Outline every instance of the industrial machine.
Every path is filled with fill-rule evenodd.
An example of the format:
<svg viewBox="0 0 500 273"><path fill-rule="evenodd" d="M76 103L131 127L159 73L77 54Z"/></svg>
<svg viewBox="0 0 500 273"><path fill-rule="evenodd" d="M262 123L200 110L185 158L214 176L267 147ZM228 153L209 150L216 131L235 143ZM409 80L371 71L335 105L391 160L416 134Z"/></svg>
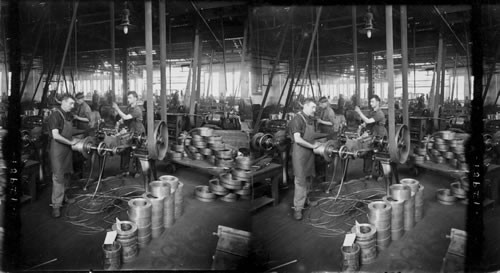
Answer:
<svg viewBox="0 0 500 273"><path fill-rule="evenodd" d="M72 146L72 150L79 152L86 158L91 158L91 169L84 190L86 190L92 176L93 168L96 156L103 159L100 164L100 168L98 182L95 192L97 192L101 180L107 157L122 153L125 149L132 148L132 156L138 158L142 168L144 186L147 191L147 183L152 180L151 177L157 178L155 160L163 160L167 154L168 146L168 127L164 121L157 121L154 128L153 143L148 143L148 137L144 134L134 134L128 133L122 134L118 134L110 129L101 128L95 137L87 137L79 140L76 144Z"/></svg>

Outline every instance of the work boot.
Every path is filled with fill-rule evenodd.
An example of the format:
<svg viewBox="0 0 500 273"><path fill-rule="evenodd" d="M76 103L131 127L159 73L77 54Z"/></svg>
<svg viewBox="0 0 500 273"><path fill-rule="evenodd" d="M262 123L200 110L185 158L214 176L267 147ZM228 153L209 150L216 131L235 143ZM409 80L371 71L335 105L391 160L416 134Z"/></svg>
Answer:
<svg viewBox="0 0 500 273"><path fill-rule="evenodd" d="M76 202L76 198L70 197L65 196L64 198L64 202L67 204L72 204Z"/></svg>
<svg viewBox="0 0 500 273"><path fill-rule="evenodd" d="M294 211L294 215L293 215L295 219L299 221L302 220L303 215L302 214L302 210L300 209L295 209Z"/></svg>
<svg viewBox="0 0 500 273"><path fill-rule="evenodd" d="M52 210L52 214L51 214L53 218L59 218L61 215L60 208L58 207L53 207Z"/></svg>
<svg viewBox="0 0 500 273"><path fill-rule="evenodd" d="M317 206L319 202L316 200L313 201L308 198L306 200L306 204L310 207L315 207Z"/></svg>

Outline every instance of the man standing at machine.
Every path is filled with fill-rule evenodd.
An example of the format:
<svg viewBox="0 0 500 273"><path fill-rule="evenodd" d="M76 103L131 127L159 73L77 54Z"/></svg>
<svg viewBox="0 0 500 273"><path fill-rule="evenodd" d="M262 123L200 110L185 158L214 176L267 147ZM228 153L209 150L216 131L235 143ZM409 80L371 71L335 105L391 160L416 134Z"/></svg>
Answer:
<svg viewBox="0 0 500 273"><path fill-rule="evenodd" d="M65 189L70 180L70 176L73 171L72 158L72 151L71 146L75 144L76 140L72 139L72 121L73 115L71 111L74 107L75 99L66 93L61 100L61 106L54 109L48 118L48 124L50 140L49 158L50 158L52 173L52 194L51 198L52 204L52 216L56 218L60 217L60 209L64 200L69 201L65 195Z"/></svg>
<svg viewBox="0 0 500 273"><path fill-rule="evenodd" d="M83 92L78 92L75 97L76 101L76 106L74 110L74 112L77 117L75 117L76 121L76 129L81 130L84 136L90 135L88 131L90 127L89 124L91 116L92 111L90 107L85 101Z"/></svg>
<svg viewBox="0 0 500 273"><path fill-rule="evenodd" d="M116 111L121 118L116 124L117 130L121 124L125 124L128 128L130 133L135 134L140 134L145 133L145 128L143 124L143 111L137 102L139 97L135 91L130 91L127 95L128 106L124 113L114 101L112 104L112 106ZM121 161L120 168L124 175L128 175L129 166L130 158L130 153L131 151L130 148L125 150L121 154ZM136 170L138 165L135 161Z"/></svg>
<svg viewBox="0 0 500 273"><path fill-rule="evenodd" d="M361 137L369 135L373 137L382 137L382 138L387 136L387 130L385 126L386 122L386 118L383 112L380 107L380 99L378 95L373 95L370 99L370 105L373 110L369 113L368 117L364 115L358 106L355 106L355 110L363 121L360 128L366 128L365 132L359 137ZM365 157L363 169L365 174L371 178L373 175L372 168L373 170L373 163L372 154L370 153Z"/></svg>
<svg viewBox="0 0 500 273"><path fill-rule="evenodd" d="M315 126L313 117L316 110L316 103L311 99L306 99L304 102L302 111L297 114L290 122L288 126L289 133L292 138L292 160L294 175L295 176L294 181L295 186L294 195L294 217L297 221L302 219L302 211L306 202L308 202L307 194L310 189L313 177L315 177L315 157L312 149L319 147L319 143L314 142L315 132Z"/></svg>
<svg viewBox="0 0 500 273"><path fill-rule="evenodd" d="M318 127L320 132L328 134L327 138L328 140L336 138L336 133L335 135L334 128L335 114L333 110L330 106L330 104L327 98L325 97L321 97L318 102L319 106L320 110L321 109L319 118L317 119Z"/></svg>

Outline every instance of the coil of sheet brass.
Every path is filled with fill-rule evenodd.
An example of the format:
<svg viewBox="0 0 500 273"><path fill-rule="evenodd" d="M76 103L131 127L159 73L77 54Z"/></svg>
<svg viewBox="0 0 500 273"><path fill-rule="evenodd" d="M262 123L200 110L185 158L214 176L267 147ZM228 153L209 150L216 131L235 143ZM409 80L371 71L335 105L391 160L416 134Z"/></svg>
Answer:
<svg viewBox="0 0 500 273"><path fill-rule="evenodd" d="M453 205L456 201L457 198L454 196L452 194L450 190L451 189L438 189L436 192L436 196L439 203L446 205Z"/></svg>
<svg viewBox="0 0 500 273"><path fill-rule="evenodd" d="M235 202L237 199L237 195L234 193L228 193L228 194L224 196L221 198L219 198L223 201L228 202Z"/></svg>
<svg viewBox="0 0 500 273"><path fill-rule="evenodd" d="M245 157L239 156L235 158L236 166L236 168L243 170L247 170L248 171L252 170L252 164L253 162L251 158L249 157Z"/></svg>
<svg viewBox="0 0 500 273"><path fill-rule="evenodd" d="M220 181L223 186L228 189L235 190L240 190L242 187L243 182L242 181L233 179L231 173L224 173L219 176Z"/></svg>
<svg viewBox="0 0 500 273"><path fill-rule="evenodd" d="M231 172L233 178L236 179L245 181L249 181L252 177L252 172L250 171L238 169L233 169Z"/></svg>
<svg viewBox="0 0 500 273"><path fill-rule="evenodd" d="M228 194L230 192L220 183L219 179L216 178L214 179L209 180L209 185L211 192L212 192L217 195L224 196Z"/></svg>
<svg viewBox="0 0 500 273"><path fill-rule="evenodd" d="M210 191L209 187L207 186L196 186L195 190L195 194L196 198L197 199L203 202L212 202L216 200L216 195Z"/></svg>

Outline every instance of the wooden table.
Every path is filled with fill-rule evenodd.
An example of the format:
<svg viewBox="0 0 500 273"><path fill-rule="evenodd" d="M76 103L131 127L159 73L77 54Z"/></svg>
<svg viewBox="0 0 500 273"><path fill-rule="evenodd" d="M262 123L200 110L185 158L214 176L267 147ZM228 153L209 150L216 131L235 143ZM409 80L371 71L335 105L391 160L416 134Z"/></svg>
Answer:
<svg viewBox="0 0 500 273"><path fill-rule="evenodd" d="M257 188L266 187L266 180L271 180L271 193L272 199L265 196L252 200L252 211L253 211L272 202L275 207L279 202L279 187L280 179L282 179L282 164L272 163L254 172L253 171L251 180L253 183L252 187L257 184L262 184ZM218 175L228 169L215 166L208 162L203 160L195 160L188 158L184 158L180 160L176 159L171 159L171 162L188 167L194 168L202 172L217 176Z"/></svg>

